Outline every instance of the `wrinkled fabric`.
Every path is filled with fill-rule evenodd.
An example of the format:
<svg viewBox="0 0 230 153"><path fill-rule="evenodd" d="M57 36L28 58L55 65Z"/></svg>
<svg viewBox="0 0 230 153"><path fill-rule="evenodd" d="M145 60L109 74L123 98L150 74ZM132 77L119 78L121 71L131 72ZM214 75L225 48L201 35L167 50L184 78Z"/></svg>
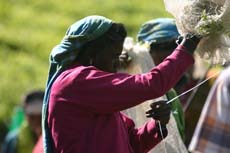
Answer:
<svg viewBox="0 0 230 153"><path fill-rule="evenodd" d="M140 42L146 42L150 44L154 43L155 44L160 44L173 41L176 40L179 35L175 22L175 20L170 18L157 18L159 19L155 19L148 21L141 26L140 30L137 35L137 40Z"/></svg>
<svg viewBox="0 0 230 153"><path fill-rule="evenodd" d="M230 149L230 67L221 72L210 91L204 106L199 120L190 144L189 149L191 152L214 153L228 153Z"/></svg>
<svg viewBox="0 0 230 153"><path fill-rule="evenodd" d="M51 88L53 83L62 71L65 70L65 67L72 64L72 63L76 58L79 52L79 49L88 42L96 39L102 35L110 28L112 24L111 20L101 16L89 16L85 18L78 21L72 25L70 27L67 31L65 36L59 45L56 46L52 51L50 57L50 65L48 77L43 104L42 117L42 123L43 135L44 147L45 153L52 152L52 141L47 121L49 101L49 97L50 91Z"/></svg>

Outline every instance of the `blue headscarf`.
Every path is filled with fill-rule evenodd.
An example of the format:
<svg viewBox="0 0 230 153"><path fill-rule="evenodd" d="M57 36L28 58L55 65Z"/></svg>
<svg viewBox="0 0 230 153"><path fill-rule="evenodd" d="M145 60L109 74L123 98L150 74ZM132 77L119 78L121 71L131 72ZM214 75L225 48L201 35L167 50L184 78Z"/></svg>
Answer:
<svg viewBox="0 0 230 153"><path fill-rule="evenodd" d="M112 20L106 18L101 16L89 16L87 17L82 19L70 26L60 44L53 48L53 49L50 56L50 66L46 88L45 94L43 102L42 119L43 141L44 145L44 149L45 153L51 153L53 152L52 148L53 142L52 140L50 131L48 127L48 112L49 100L50 90L52 85L55 80L63 70L65 70L66 66L72 64L73 62L76 58L79 52L79 50L82 46L88 42L96 39L108 31L112 24Z"/></svg>
<svg viewBox="0 0 230 153"><path fill-rule="evenodd" d="M142 25L139 32L138 31L137 40L140 42L144 43L146 42L150 44L154 43L156 44L169 42L173 41L177 39L179 35L175 22L175 20L170 18L160 18L152 20L151 20L147 22Z"/></svg>

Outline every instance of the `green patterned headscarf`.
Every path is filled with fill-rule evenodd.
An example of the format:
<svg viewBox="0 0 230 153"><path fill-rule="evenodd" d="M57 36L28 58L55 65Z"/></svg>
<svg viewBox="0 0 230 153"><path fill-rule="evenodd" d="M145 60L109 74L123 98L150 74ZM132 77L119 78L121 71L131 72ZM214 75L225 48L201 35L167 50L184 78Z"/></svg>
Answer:
<svg viewBox="0 0 230 153"><path fill-rule="evenodd" d="M60 73L64 71L67 65L71 65L78 55L79 53L79 49L88 42L96 39L108 31L112 24L112 20L106 18L101 16L89 16L87 17L82 19L70 26L60 44L53 48L53 49L50 56L50 67L49 72L44 99L43 101L42 122L43 135L44 151L46 153L52 153L52 140L50 131L48 127L48 112L49 100L50 90L53 83Z"/></svg>

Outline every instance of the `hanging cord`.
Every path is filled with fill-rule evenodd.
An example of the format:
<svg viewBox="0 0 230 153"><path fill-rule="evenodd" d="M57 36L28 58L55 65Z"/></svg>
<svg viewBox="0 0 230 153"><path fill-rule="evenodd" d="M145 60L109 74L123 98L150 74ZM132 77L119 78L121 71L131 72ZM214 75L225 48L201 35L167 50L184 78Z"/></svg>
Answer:
<svg viewBox="0 0 230 153"><path fill-rule="evenodd" d="M161 137L162 138L162 142L164 150L165 153L167 153L166 144L165 143L163 134L161 125L160 121L157 121L159 125Z"/></svg>
<svg viewBox="0 0 230 153"><path fill-rule="evenodd" d="M216 65L221 65L223 67L228 67L226 66L230 65L230 61L226 61L221 63L218 63L214 65L214 61L212 59L211 63L207 69L203 78L199 79L198 83L197 84L201 83L202 79L203 81L205 77L210 69ZM191 103L193 98L194 98L194 97L198 90L198 86L197 88L193 90L193 91L186 102L184 108L183 106L183 110L185 113ZM213 77L215 77L214 75Z"/></svg>
<svg viewBox="0 0 230 153"><path fill-rule="evenodd" d="M215 73L206 79L200 82L195 86L184 92L168 101L166 104L169 104L180 97L192 91L202 85L209 80L213 78L219 74L219 72L217 72ZM162 129L160 122L159 120L158 122L160 130L160 132L161 136L164 149L164 152L167 153L166 145L164 139Z"/></svg>
<svg viewBox="0 0 230 153"><path fill-rule="evenodd" d="M185 113L191 103L199 88L198 86L196 89L194 89L190 96L189 95L188 99L185 104L183 108L183 110ZM206 77L208 72L213 66L214 68L213 64L210 64L205 73L203 77L198 80L197 84L201 83L205 78L205 75Z"/></svg>
<svg viewBox="0 0 230 153"><path fill-rule="evenodd" d="M192 100L196 94L199 88L198 86L196 89L194 89L190 96L189 95L188 99L185 104L183 108L183 112L186 112L187 108L188 108L192 101ZM198 84L204 79L202 78L198 80L197 84Z"/></svg>

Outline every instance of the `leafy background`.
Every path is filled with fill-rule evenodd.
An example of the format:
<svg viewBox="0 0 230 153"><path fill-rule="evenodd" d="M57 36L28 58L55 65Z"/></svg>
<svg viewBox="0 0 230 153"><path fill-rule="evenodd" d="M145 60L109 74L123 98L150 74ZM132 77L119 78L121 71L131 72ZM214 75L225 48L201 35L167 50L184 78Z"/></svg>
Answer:
<svg viewBox="0 0 230 153"><path fill-rule="evenodd" d="M128 35L135 38L140 26L148 20L160 17L170 17L170 14L165 11L163 0L64 0L0 0L0 72L0 122L3 123L8 124L15 105L20 105L22 95L28 91L34 89L44 89L49 65L48 58L50 51L63 37L68 26L80 19L86 16L95 14L105 16L113 20L124 23L128 31Z"/></svg>

